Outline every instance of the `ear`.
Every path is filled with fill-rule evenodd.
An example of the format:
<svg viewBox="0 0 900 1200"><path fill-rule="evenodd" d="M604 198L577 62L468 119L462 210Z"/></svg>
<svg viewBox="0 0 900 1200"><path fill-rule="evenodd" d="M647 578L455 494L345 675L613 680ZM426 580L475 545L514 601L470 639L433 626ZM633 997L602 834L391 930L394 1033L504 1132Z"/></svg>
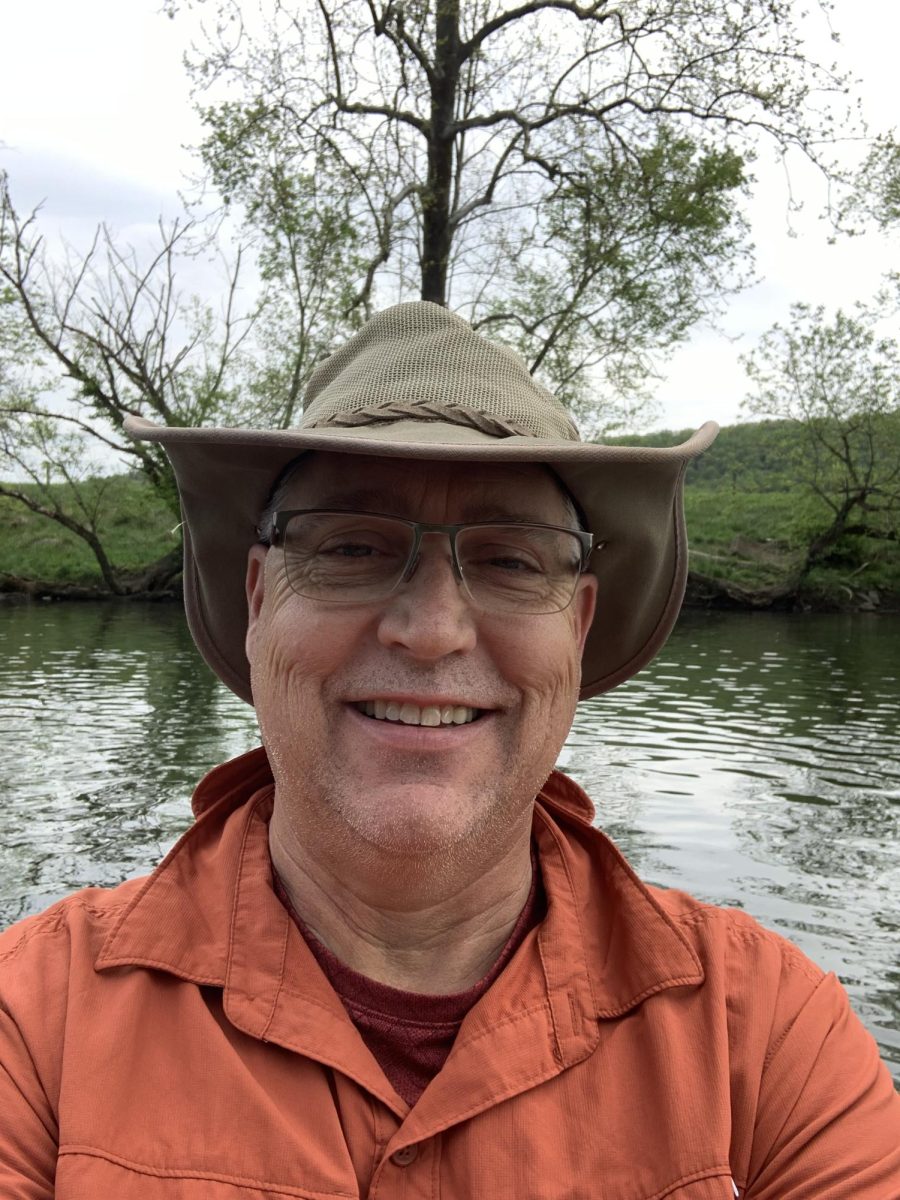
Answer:
<svg viewBox="0 0 900 1200"><path fill-rule="evenodd" d="M248 660L252 661L252 641L265 597L265 565L268 552L268 547L255 543L250 549L248 555L245 585L248 613L248 621L245 646Z"/></svg>
<svg viewBox="0 0 900 1200"><path fill-rule="evenodd" d="M579 649L579 653L583 653L586 640L595 614L598 590L598 581L595 575L586 572L579 579L575 595L572 602L575 630Z"/></svg>

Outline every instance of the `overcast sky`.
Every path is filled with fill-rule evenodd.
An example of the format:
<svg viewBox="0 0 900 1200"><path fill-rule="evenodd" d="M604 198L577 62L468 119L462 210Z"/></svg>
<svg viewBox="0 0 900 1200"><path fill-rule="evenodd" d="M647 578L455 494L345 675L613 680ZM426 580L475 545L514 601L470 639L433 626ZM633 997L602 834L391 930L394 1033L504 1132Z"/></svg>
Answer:
<svg viewBox="0 0 900 1200"><path fill-rule="evenodd" d="M30 0L29 4L5 5L2 24L5 47L0 87L0 164L9 171L14 197L21 211L45 199L43 226L77 239L105 219L124 235L136 237L162 216L180 212L178 190L193 164L187 146L200 139L200 127L191 107L181 60L189 23L169 20L158 11L161 0ZM792 301L822 302L832 307L871 297L885 268L900 265L900 238L890 242L876 235L828 245L828 228L818 217L826 197L811 172L797 171L791 183L805 201L805 211L788 219L783 176L763 158L755 170L761 181L750 211L760 282L730 303L720 332L702 328L665 366L666 378L655 388L664 413L660 423L679 429L713 417L724 424L735 419L747 385L738 358L774 320L786 318ZM835 0L834 26L841 33L841 47L820 46L824 57L835 51L856 77L870 125L885 130L896 118L900 6L884 0Z"/></svg>

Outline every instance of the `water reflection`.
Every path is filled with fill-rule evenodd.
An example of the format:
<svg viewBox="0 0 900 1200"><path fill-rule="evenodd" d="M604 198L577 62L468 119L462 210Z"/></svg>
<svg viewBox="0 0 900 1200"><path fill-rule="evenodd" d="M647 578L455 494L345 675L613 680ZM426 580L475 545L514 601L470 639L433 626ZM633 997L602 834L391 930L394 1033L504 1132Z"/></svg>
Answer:
<svg viewBox="0 0 900 1200"><path fill-rule="evenodd" d="M581 706L560 762L598 802L598 819L648 881L685 888L704 899L740 906L793 939L816 960L839 973L893 1069L900 1077L900 928L898 826L900 799L900 627L886 618L687 614L652 668L614 693ZM207 769L257 743L253 712L219 685L198 657L175 606L60 605L0 607L0 782L8 799L0 812L0 925L38 909L76 887L115 882L155 864L190 819L188 795Z"/></svg>

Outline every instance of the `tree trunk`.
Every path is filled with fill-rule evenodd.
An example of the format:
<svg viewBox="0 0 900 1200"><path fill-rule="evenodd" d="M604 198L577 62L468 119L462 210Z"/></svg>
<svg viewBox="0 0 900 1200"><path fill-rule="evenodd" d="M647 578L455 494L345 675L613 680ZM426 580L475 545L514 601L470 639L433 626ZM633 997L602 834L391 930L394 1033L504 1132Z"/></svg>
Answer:
<svg viewBox="0 0 900 1200"><path fill-rule="evenodd" d="M847 531L848 519L853 510L866 499L868 493L864 491L847 496L838 510L829 528L813 539L807 550L806 557L800 573L801 582L814 566L825 557L827 552Z"/></svg>
<svg viewBox="0 0 900 1200"><path fill-rule="evenodd" d="M142 573L129 581L129 591L140 593L153 593L163 591L167 592L171 590L173 582L182 569L183 561L183 551L181 546L177 546L162 557L149 565Z"/></svg>
<svg viewBox="0 0 900 1200"><path fill-rule="evenodd" d="M434 74L431 85L431 113L428 138L427 178L422 200L423 208L423 238L421 299L444 305L447 301L447 279L452 239L450 217L453 165L453 125L459 76L459 0L439 0L436 13L436 41Z"/></svg>
<svg viewBox="0 0 900 1200"><path fill-rule="evenodd" d="M115 595L124 595L126 590L122 585L115 570L98 538L91 530L76 530L88 544L94 554L105 583L111 593Z"/></svg>

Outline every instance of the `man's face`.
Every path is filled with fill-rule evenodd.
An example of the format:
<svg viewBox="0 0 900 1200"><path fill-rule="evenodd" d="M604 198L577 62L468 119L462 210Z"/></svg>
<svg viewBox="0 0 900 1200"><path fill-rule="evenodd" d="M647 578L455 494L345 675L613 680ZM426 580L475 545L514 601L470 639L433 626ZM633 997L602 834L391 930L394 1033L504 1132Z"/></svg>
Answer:
<svg viewBox="0 0 900 1200"><path fill-rule="evenodd" d="M452 573L448 538L436 534L423 539L420 562L413 576L384 601L340 606L303 598L292 591L283 574L280 551L254 547L250 552L247 582L249 613L247 647L255 705L276 781L276 794L294 834L305 841L349 838L407 858L499 840L529 813L531 801L551 770L572 721L579 688L581 651L594 608L596 580L583 575L569 609L549 615L485 614L474 607ZM319 453L309 456L283 508L358 508L433 523L502 519L570 525L562 495L550 474L537 465L447 464ZM477 710L476 720L431 728L367 716L362 706L373 703Z"/></svg>

